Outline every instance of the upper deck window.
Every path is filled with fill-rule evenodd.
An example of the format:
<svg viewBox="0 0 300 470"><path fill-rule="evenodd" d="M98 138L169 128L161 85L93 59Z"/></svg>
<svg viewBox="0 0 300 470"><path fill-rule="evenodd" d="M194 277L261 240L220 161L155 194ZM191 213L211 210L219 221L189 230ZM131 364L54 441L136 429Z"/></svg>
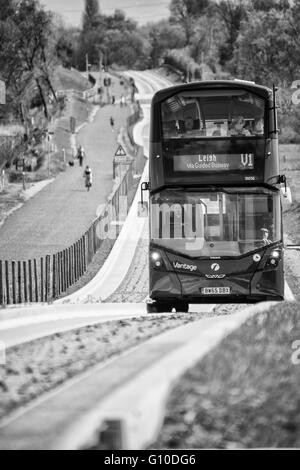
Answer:
<svg viewBox="0 0 300 470"><path fill-rule="evenodd" d="M203 138L250 137L257 137L265 134L265 101L256 95L245 90L201 90L193 91L183 92L173 96L162 103L162 117L163 135L164 139L189 138Z"/></svg>

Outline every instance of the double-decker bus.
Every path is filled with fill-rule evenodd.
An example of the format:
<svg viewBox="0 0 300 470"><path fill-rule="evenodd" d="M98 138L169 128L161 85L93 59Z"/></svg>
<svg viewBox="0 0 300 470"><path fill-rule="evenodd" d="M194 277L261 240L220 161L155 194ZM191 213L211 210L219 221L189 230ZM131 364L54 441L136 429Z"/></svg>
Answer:
<svg viewBox="0 0 300 470"><path fill-rule="evenodd" d="M159 91L153 98L151 109L150 152L150 170L149 183L143 186L150 191L150 290L147 306L148 312L188 311L190 303L255 302L269 300L279 301L284 297L283 243L281 196L281 186L286 177L279 175L278 136L276 110L276 91L250 82L236 81L208 81L179 85Z"/></svg>

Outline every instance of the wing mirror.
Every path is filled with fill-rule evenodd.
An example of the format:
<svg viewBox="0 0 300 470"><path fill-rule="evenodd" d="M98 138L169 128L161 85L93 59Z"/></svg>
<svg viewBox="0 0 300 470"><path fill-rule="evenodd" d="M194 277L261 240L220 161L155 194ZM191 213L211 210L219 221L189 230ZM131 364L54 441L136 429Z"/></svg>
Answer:
<svg viewBox="0 0 300 470"><path fill-rule="evenodd" d="M149 203L145 201L144 200L144 194L143 194L145 191L149 191L150 187L150 186L149 182L143 182L141 185L141 200L138 204L138 216L139 218L148 217L149 213Z"/></svg>

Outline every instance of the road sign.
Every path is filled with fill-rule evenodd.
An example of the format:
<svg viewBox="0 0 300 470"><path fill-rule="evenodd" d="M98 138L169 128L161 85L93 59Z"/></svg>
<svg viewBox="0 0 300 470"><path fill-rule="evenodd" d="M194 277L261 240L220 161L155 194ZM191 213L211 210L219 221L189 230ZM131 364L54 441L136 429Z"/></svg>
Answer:
<svg viewBox="0 0 300 470"><path fill-rule="evenodd" d="M6 87L5 82L0 80L0 104L6 104Z"/></svg>
<svg viewBox="0 0 300 470"><path fill-rule="evenodd" d="M115 157L125 157L126 155L126 153L123 147L121 146L123 145L120 145L117 150L115 154Z"/></svg>
<svg viewBox="0 0 300 470"><path fill-rule="evenodd" d="M114 162L117 164L130 164L131 161L126 158L128 157L124 156L118 156L114 158Z"/></svg>

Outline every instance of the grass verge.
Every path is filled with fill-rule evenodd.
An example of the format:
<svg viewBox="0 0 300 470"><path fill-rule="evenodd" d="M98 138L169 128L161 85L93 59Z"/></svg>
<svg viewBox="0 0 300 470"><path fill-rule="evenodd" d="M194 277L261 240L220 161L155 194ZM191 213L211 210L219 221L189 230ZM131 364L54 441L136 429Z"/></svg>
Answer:
<svg viewBox="0 0 300 470"><path fill-rule="evenodd" d="M261 313L250 319L239 329L223 340L219 346L205 357L198 365L187 372L173 390L169 399L163 428L156 442L151 447L155 449L185 449L218 448L224 449L241 448L293 448L300 447L300 402L299 398L300 378L300 365L293 364L292 355L298 355L292 348L293 343L300 338L300 303L280 303L267 312Z"/></svg>
<svg viewBox="0 0 300 470"><path fill-rule="evenodd" d="M19 346L8 349L6 353L6 366L0 366L0 419L29 402L63 383L69 379L108 359L121 353L157 335L169 330L197 320L206 314L173 314L173 315L144 318L135 318L127 320L114 321L78 329L64 333L60 333Z"/></svg>

